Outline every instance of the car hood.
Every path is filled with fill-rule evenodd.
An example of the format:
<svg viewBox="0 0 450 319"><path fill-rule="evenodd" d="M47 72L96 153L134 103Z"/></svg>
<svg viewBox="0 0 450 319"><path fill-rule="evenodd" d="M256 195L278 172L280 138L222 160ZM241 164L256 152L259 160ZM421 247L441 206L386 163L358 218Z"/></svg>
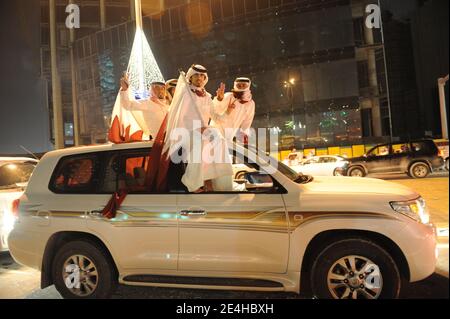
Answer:
<svg viewBox="0 0 450 319"><path fill-rule="evenodd" d="M411 189L402 185L378 179L366 178L338 177L315 177L313 181L306 184L300 185L300 203L302 210L311 211L340 211L377 212L384 213L388 212L393 213L389 203L393 201L404 201L418 198L420 195Z"/></svg>
<svg viewBox="0 0 450 319"><path fill-rule="evenodd" d="M373 178L336 177L315 177L314 180L306 185L307 191L322 193L351 194L380 194L395 195L410 198L419 196L415 191L405 186L395 183Z"/></svg>

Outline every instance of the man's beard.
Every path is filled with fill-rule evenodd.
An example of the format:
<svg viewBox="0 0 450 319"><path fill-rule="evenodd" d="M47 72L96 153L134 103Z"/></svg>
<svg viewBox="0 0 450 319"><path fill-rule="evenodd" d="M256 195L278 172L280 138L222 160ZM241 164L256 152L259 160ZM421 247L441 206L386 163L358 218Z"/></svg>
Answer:
<svg viewBox="0 0 450 319"><path fill-rule="evenodd" d="M236 99L241 100L247 102L251 100L252 99L252 95L250 90L245 90L247 91L238 92L234 91L233 94L233 95Z"/></svg>

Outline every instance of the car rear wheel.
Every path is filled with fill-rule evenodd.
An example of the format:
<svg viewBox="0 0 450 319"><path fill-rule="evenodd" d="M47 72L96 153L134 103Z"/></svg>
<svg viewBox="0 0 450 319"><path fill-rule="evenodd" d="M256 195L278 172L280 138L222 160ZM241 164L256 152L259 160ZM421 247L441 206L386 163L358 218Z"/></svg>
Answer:
<svg viewBox="0 0 450 319"><path fill-rule="evenodd" d="M421 178L425 178L430 174L430 170L429 166L425 163L421 162L417 162L417 163L412 164L409 170L410 175L414 178L420 179Z"/></svg>
<svg viewBox="0 0 450 319"><path fill-rule="evenodd" d="M365 177L366 174L363 168L361 167L351 167L348 172L348 176L355 177Z"/></svg>
<svg viewBox="0 0 450 319"><path fill-rule="evenodd" d="M313 263L311 277L311 285L314 295L319 298L328 299L391 299L398 298L400 292L402 280L397 265L389 254L382 248L371 241L360 238L354 238L352 239L345 239L331 244L321 251Z"/></svg>
<svg viewBox="0 0 450 319"><path fill-rule="evenodd" d="M90 241L79 240L67 243L60 248L56 254L53 264L53 281L58 292L65 298L76 299L109 298L114 291L117 283L117 277L114 266L107 255L99 245Z"/></svg>
<svg viewBox="0 0 450 319"><path fill-rule="evenodd" d="M449 161L448 157L445 161L445 168L448 172L449 170Z"/></svg>

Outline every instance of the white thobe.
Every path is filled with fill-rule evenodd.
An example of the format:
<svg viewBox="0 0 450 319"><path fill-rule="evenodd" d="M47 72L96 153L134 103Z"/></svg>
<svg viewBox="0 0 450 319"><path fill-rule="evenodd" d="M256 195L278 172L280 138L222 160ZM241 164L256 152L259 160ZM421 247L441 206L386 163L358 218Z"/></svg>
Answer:
<svg viewBox="0 0 450 319"><path fill-rule="evenodd" d="M150 99L143 100L139 100L130 99L128 91L121 91L120 93L121 101L122 105L127 109L131 111L141 111L144 122L147 127L143 128L144 132L150 136L155 139L158 133L162 123L168 112L169 106L163 102L159 103L155 102Z"/></svg>
<svg viewBox="0 0 450 319"><path fill-rule="evenodd" d="M208 93L203 97L197 95L186 90L181 100L181 105L175 106L172 104L171 112L177 112L178 115L176 121L175 128L183 128L190 132L191 140L189 145L183 145L187 154L187 167L181 181L191 193L204 186L205 180L212 180L213 186L215 191L231 191L233 187L232 180L233 172L231 160L226 142L219 130L209 124L213 109L213 102L210 94ZM196 135L198 139L202 127L208 128L214 136L214 142L207 138L202 140L199 144L201 148L194 150L194 143L192 137ZM212 149L212 143L218 143L218 147L213 149L216 156L212 162L207 152ZM198 128L194 134L194 126L193 121L200 121Z"/></svg>
<svg viewBox="0 0 450 319"><path fill-rule="evenodd" d="M255 114L255 102L252 100L246 103L242 103L232 95L234 94L230 92L225 94L224 99L220 102L216 97L213 102L214 106L212 118L215 126L221 130L223 136L230 142L236 137L238 133L242 132L247 135L249 135L249 130L252 124ZM235 107L228 114L227 110L233 103Z"/></svg>

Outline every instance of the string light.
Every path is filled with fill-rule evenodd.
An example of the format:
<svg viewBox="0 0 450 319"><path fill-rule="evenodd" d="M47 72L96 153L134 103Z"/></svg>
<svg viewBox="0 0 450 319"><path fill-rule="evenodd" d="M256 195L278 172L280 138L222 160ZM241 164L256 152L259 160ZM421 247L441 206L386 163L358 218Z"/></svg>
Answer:
<svg viewBox="0 0 450 319"><path fill-rule="evenodd" d="M132 48L127 72L129 76L129 85L136 95L142 98L147 97L150 84L155 81L164 82L164 78L148 42L143 29L137 28Z"/></svg>

